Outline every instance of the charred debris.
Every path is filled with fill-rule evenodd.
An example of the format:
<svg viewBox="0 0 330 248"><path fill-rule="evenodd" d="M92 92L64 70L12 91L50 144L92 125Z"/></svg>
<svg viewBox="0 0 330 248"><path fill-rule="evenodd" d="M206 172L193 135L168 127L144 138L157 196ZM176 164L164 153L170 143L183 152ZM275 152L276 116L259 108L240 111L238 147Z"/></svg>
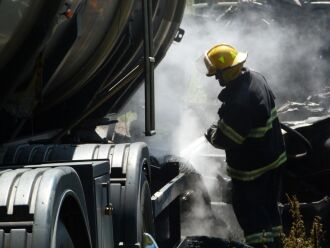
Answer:
<svg viewBox="0 0 330 248"><path fill-rule="evenodd" d="M281 208L284 227L284 232L289 232L292 220L289 213L289 205L285 195L295 195L300 203L301 211L307 230L311 228L314 216L320 216L325 231L324 247L330 247L330 183L329 179L330 175L330 90L329 86L330 74L329 66L330 58L330 35L329 31L330 21L330 1L292 0L226 1L196 0L188 2L187 18L190 22L202 27L210 22L216 22L219 32L229 27L235 28L240 27L240 34L245 35L251 33L253 29L264 30L270 29L274 26L283 28L283 32L290 30L296 34L282 48L286 53L285 64L280 65L286 70L277 70L279 76L275 79L280 79L278 84L273 85L276 94L279 117L282 123L290 128L283 130L289 159L284 172ZM186 240L186 247L195 247L194 244L213 241L195 238ZM306 48L303 44L309 44L314 49ZM276 56L269 63L276 64ZM208 31L200 30L201 34ZM302 53L297 56L297 51ZM219 162L219 158L213 158Z"/></svg>

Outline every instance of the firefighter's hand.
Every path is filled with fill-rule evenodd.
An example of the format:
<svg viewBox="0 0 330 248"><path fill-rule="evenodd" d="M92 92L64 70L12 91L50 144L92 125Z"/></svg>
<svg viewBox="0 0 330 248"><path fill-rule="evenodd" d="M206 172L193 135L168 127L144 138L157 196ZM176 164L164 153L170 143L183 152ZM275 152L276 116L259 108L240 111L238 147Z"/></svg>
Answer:
<svg viewBox="0 0 330 248"><path fill-rule="evenodd" d="M204 135L208 142L210 142L212 145L212 141L211 138L214 133L216 130L217 126L214 124L212 124L210 128L209 127Z"/></svg>
<svg viewBox="0 0 330 248"><path fill-rule="evenodd" d="M214 147L220 149L224 149L223 145L219 139L218 134L218 125L216 124L212 124L210 128L208 129L204 135L208 142Z"/></svg>

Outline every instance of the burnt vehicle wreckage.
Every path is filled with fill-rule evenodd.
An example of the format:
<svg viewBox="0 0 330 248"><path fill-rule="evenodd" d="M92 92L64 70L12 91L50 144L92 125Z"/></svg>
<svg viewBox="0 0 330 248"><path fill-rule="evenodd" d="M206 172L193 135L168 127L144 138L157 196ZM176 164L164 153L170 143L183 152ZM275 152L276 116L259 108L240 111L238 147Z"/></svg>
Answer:
<svg viewBox="0 0 330 248"><path fill-rule="evenodd" d="M186 4L183 0L164 1L160 0L90 1L79 0L65 1L28 0L24 1L0 0L0 117L0 247L143 247L147 244L145 233L152 234L160 247L181 247L244 246L237 243L199 237L190 237L181 243L180 213L189 207L189 192L199 191L208 207L211 200L202 183L196 188L195 181L201 182L201 177L192 170L187 172L188 162L176 157L156 158L150 154L146 143L113 143L113 126L117 122L114 114L120 111L141 84L145 84L145 135L153 135L155 131L154 67L162 60L172 41L181 41L184 31L179 28ZM329 202L330 119L327 115L329 108L327 101L328 93L324 92L297 102L289 102L280 109L279 113L284 122L285 137L289 158L284 181L284 192L297 195L306 214L307 224L312 221L307 219L317 214L321 216L325 229L330 231ZM210 6L220 19L230 20L240 11L248 11L274 5L282 16L293 16L291 10L298 14L294 17L302 21L305 14L315 16L329 12L330 4L325 1L194 1L193 6L201 19L204 9ZM284 227L288 227L290 221L287 215L286 199L282 198ZM106 136L100 137L95 131L96 126L108 126ZM293 111L302 112L303 119L291 119ZM324 59L329 59L329 47L325 47L322 53ZM325 236L330 244L329 231Z"/></svg>

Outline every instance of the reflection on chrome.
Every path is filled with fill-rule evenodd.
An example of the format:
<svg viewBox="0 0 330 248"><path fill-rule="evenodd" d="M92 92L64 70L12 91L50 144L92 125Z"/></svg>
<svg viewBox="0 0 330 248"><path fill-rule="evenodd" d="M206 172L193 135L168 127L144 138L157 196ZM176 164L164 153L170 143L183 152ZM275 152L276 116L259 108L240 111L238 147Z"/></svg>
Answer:
<svg viewBox="0 0 330 248"><path fill-rule="evenodd" d="M5 45L9 42L20 23L24 23L24 18L23 18L26 13L26 11L30 5L31 1L13 0L1 0L0 3L0 53L5 46Z"/></svg>

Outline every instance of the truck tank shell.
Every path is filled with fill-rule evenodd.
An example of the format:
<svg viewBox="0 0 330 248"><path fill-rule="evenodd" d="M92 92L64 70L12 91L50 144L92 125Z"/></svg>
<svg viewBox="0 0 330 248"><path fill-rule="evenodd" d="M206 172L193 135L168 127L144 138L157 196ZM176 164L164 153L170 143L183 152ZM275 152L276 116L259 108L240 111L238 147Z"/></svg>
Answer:
<svg viewBox="0 0 330 248"><path fill-rule="evenodd" d="M85 0L66 1L60 0L51 1L41 0L18 1L2 0L0 4L0 114L2 121L0 125L0 142L4 143L12 141L20 137L38 133L64 129L77 121L81 124L86 119L96 122L109 112L116 112L124 103L128 101L129 97L143 81L144 77L143 59L144 45L143 1L129 0L125 1ZM185 1L176 0L170 1L152 0L151 21L155 64L159 63L177 34L185 6Z"/></svg>

